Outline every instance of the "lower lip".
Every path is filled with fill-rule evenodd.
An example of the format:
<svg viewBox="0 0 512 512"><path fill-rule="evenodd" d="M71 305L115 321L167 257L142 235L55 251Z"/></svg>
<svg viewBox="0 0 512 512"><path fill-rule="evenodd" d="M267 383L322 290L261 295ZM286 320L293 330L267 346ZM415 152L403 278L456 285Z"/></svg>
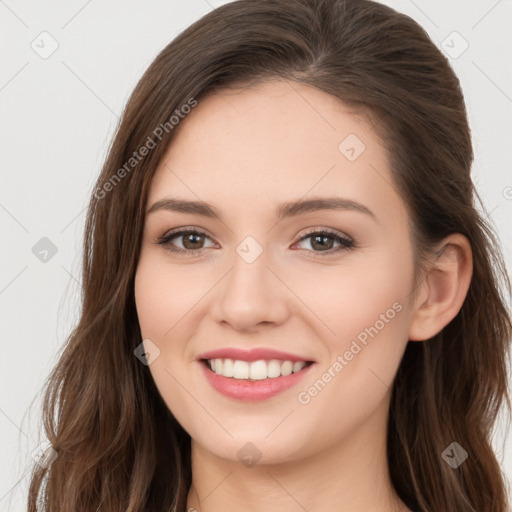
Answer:
<svg viewBox="0 0 512 512"><path fill-rule="evenodd" d="M204 361L199 361L205 376L208 381L213 388L226 397L238 400L249 401L259 401L267 399L276 395L292 387L300 381L310 370L315 365L313 363L305 367L297 373L293 373L287 376L283 376L252 381L225 377L217 374L208 368Z"/></svg>

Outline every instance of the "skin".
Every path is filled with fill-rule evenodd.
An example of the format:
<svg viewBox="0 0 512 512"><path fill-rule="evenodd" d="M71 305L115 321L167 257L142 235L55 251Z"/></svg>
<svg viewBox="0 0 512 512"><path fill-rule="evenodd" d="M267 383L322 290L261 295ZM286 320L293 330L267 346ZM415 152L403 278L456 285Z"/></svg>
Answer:
<svg viewBox="0 0 512 512"><path fill-rule="evenodd" d="M165 403L192 438L192 482L186 507L206 512L243 510L250 511L408 511L391 486L386 455L386 428L392 384L408 340L423 341L436 334L456 315L465 297L472 271L470 246L464 236L455 234L442 242L445 249L413 294L413 246L406 207L394 187L385 147L365 119L346 109L337 99L315 88L282 80L264 82L248 88L226 90L208 95L179 125L172 142L153 179L146 208L167 197L210 202L222 215L222 221L193 214L161 209L147 214L135 283L136 306L143 339L149 339L161 352L148 367ZM290 352L315 361L314 368L296 386L261 402L242 402L224 397L208 384L195 358L204 351L226 347L254 348L264 346ZM353 340L397 303L402 307L355 356L306 404L298 402L298 394L308 390L351 346ZM372 211L375 217L353 210L322 210L278 221L274 211L281 202L337 195L359 202ZM331 237L320 247L313 236L303 238L311 230L327 229L354 240L357 246L345 250ZM169 230L184 227L206 232L193 245L182 235L163 246L155 242ZM347 135L354 134L366 145L364 151L352 162L338 148ZM250 264L235 251L248 235L255 239L263 252ZM256 446L262 457L249 468L236 453L249 442ZM189 248L190 254L173 254L168 247Z"/></svg>

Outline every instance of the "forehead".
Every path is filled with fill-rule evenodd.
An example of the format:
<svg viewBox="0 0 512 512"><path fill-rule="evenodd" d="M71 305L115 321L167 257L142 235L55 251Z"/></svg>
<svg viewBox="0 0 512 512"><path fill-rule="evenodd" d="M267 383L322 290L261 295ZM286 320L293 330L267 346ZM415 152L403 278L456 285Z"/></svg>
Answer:
<svg viewBox="0 0 512 512"><path fill-rule="evenodd" d="M208 94L180 123L153 179L148 202L154 201L168 195L204 200L219 206L231 205L233 213L243 208L245 212L259 212L268 204L270 208L277 203L310 195L338 195L362 202L380 204L381 209L396 209L400 200L394 188L385 147L366 119L349 109L333 96L307 85L282 80L264 82L248 88L231 88Z"/></svg>

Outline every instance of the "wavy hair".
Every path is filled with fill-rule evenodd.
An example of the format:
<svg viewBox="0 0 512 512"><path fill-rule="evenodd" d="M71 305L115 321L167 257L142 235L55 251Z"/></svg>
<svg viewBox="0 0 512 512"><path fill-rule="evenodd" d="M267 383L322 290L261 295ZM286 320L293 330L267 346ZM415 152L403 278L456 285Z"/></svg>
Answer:
<svg viewBox="0 0 512 512"><path fill-rule="evenodd" d="M399 496L411 509L426 512L505 512L508 508L506 480L491 446L493 428L503 404L511 411L507 380L512 323L505 304L505 292L510 293L510 284L496 236L470 176L473 152L465 105L458 79L451 66L420 25L407 16L381 4L367 0L238 0L215 9L188 27L156 56L129 98L89 203L84 238L82 269L83 292L80 316L45 384L43 408L44 431L58 457L46 468L34 463L29 488L28 511L76 512L117 511L185 512L191 478L190 437L172 415L160 395L147 368L133 354L142 339L134 301L134 279L140 250L146 200L152 177L174 134L168 120L193 99L199 102L209 92L233 85L280 78L313 86L360 110L371 121L388 151L395 185L409 212L414 235L416 274L436 243L454 232L467 236L473 253L473 274L468 293L458 314L439 334L422 343L408 343L393 385L388 427L387 455L392 483ZM455 440L470 453L467 461L453 470L440 455ZM132 166L125 165L153 137L155 145Z"/></svg>

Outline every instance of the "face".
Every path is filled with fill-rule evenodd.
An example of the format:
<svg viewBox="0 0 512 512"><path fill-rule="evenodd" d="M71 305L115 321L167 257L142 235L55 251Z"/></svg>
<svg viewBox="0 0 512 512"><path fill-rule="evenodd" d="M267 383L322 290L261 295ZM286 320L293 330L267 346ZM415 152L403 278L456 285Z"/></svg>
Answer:
<svg viewBox="0 0 512 512"><path fill-rule="evenodd" d="M267 463L294 461L343 444L364 426L382 424L388 410L391 385L406 346L412 314L413 253L406 207L393 186L386 150L369 123L344 107L337 99L310 86L282 81L261 83L251 88L225 90L206 97L182 122L152 181L135 284L136 307L145 347L149 353L149 370L169 410L206 454L237 462L248 449ZM212 358L222 360L218 375L202 359L206 352L228 349ZM287 354L255 353L253 359L243 352L229 354L229 350L269 349ZM208 203L209 208L178 207L171 200ZM283 206L300 201L302 206ZM336 204L321 201L335 198Z"/></svg>

